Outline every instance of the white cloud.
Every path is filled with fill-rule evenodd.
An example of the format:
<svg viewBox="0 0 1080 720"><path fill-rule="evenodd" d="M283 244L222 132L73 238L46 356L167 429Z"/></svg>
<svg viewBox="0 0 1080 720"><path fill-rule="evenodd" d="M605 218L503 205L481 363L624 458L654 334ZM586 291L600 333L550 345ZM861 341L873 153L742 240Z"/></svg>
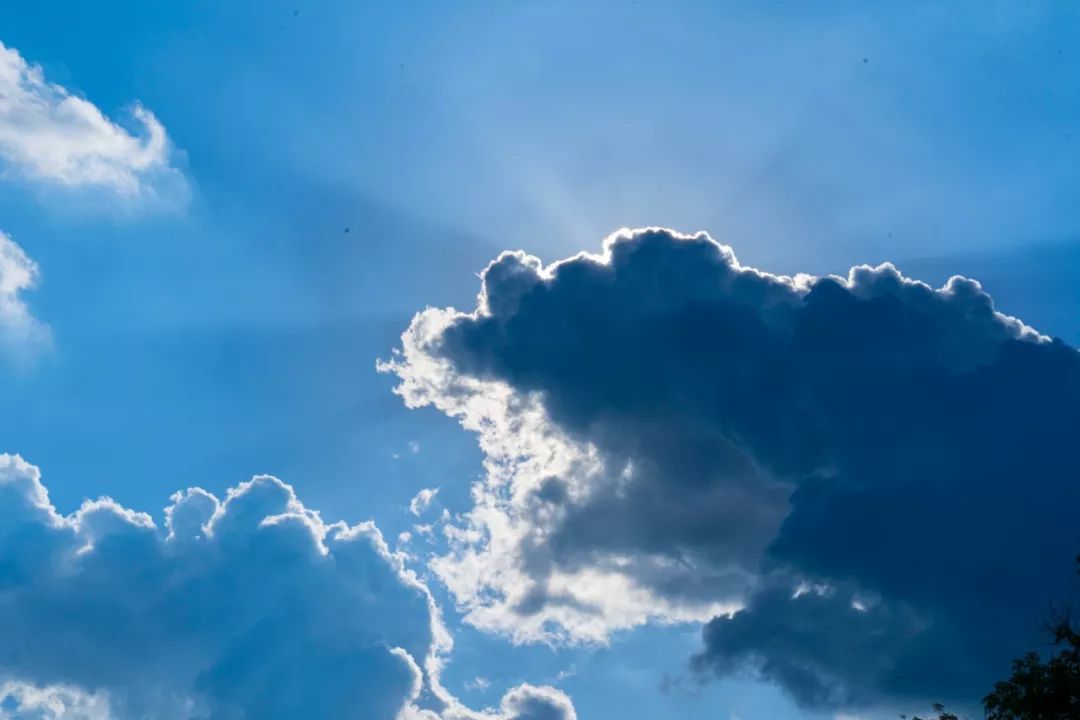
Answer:
<svg viewBox="0 0 1080 720"><path fill-rule="evenodd" d="M560 681L576 676L578 672L576 664L572 664L569 668L559 671L556 676L556 681Z"/></svg>
<svg viewBox="0 0 1080 720"><path fill-rule="evenodd" d="M41 344L48 341L49 335L48 329L31 315L21 293L35 287L39 277L38 265L7 235L0 230L0 350L20 357L39 348Z"/></svg>
<svg viewBox="0 0 1080 720"><path fill-rule="evenodd" d="M0 683L0 720L113 720L108 700L104 695L85 692L77 688L57 685L43 687L21 682L6 681Z"/></svg>
<svg viewBox="0 0 1080 720"><path fill-rule="evenodd" d="M92 103L45 79L42 69L27 62L18 51L0 44L0 166L7 175L37 182L68 187L100 187L128 197L156 196L163 187L184 187L182 175L170 165L170 144L164 127L154 114L136 102L130 112L142 131L133 134L108 118Z"/></svg>
<svg viewBox="0 0 1080 720"><path fill-rule="evenodd" d="M426 488L419 491L411 500L409 506L409 512L416 516L420 517L433 503L439 492L439 488Z"/></svg>
<svg viewBox="0 0 1080 720"><path fill-rule="evenodd" d="M391 552L374 524L324 523L317 512L304 506L289 485L262 475L231 489L222 500L199 488L173 494L161 528L150 515L129 510L106 498L84 503L75 513L63 515L52 505L38 469L17 456L0 454L0 628L0 718L78 718L82 720L213 717L240 718L350 717L431 720L575 720L570 700L556 689L521 686L510 691L499 710L471 711L441 687L438 675L452 645L431 595L396 553Z"/></svg>
<svg viewBox="0 0 1080 720"><path fill-rule="evenodd" d="M502 717L512 720L576 720L576 714L572 705L567 697L559 691L549 687L536 687L524 684L508 692L501 702Z"/></svg>
<svg viewBox="0 0 1080 720"><path fill-rule="evenodd" d="M506 635L516 642L606 644L612 632L637 627L651 621L670 623L702 621L737 609L738 604L710 599L684 600L669 599L636 581L630 569L635 558L611 555L589 565L567 567L551 564L543 568L544 590L549 601L523 612L533 600L536 586L536 569L525 559L526 549L542 547L547 530L558 523L558 517L545 517L535 499L549 478L562 478L568 485L567 494L585 499L594 487L605 484L606 471L596 448L575 441L553 424L540 401L501 382L484 380L459 372L450 362L431 351L448 327L469 314L431 308L417 315L402 337L402 347L390 361L378 363L379 371L396 373L403 381L396 391L410 409L430 405L459 420L464 428L476 433L484 455L485 477L472 489L476 505L464 516L464 525L447 524L443 529L449 542L449 552L431 559L430 567L450 591L469 623L482 630ZM686 562L654 560L654 575L685 576L699 572ZM484 307L488 299L481 295L480 306Z"/></svg>

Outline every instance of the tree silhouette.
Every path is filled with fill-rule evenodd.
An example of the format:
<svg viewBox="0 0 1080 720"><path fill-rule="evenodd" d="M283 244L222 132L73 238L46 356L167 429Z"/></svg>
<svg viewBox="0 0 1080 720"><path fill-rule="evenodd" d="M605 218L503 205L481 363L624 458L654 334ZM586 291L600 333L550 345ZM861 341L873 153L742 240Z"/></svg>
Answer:
<svg viewBox="0 0 1080 720"><path fill-rule="evenodd" d="M936 703L931 707L937 715L937 718L929 718L926 720L959 720L958 716L952 713L946 712L944 707L941 703ZM918 716L913 716L910 720L925 720ZM906 715L901 715L901 720L906 720Z"/></svg>
<svg viewBox="0 0 1080 720"><path fill-rule="evenodd" d="M1036 652L1029 653L1013 662L1013 673L1011 679L996 683L994 690L983 699L987 720L1080 720L1080 630L1073 621L1071 610L1052 610L1049 628L1057 652L1044 661ZM1080 573L1080 555L1077 560Z"/></svg>
<svg viewBox="0 0 1080 720"><path fill-rule="evenodd" d="M1048 626L1056 651L1045 660L1037 653L1031 652L1014 661L1012 676L1007 680L996 683L993 690L983 700L986 720L1080 720L1080 627L1074 622L1071 611L1052 608ZM959 720L957 715L945 711L944 705L936 704L932 706L936 716L925 720ZM1080 574L1080 555L1076 560ZM915 715L911 720L924 720Z"/></svg>

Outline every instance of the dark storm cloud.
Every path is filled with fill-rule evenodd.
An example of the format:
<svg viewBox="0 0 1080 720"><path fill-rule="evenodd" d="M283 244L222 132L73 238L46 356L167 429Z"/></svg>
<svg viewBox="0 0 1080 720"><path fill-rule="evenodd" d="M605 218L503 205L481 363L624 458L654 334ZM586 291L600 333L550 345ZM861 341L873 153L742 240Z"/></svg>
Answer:
<svg viewBox="0 0 1080 720"><path fill-rule="evenodd" d="M411 403L454 407L450 400L470 392L463 378L503 384L541 405L552 426L570 441L596 448L605 470L580 481L559 474L516 495L507 511L532 522L514 562L535 584L525 614L543 609L548 576L590 567L615 568L654 597L676 602L739 599L744 610L709 622L697 668L721 673L760 672L809 706L860 705L896 696L969 697L1008 666L1008 659L1036 639L1044 601L1063 593L1072 557L1080 547L1080 462L1080 354L995 311L991 299L975 281L955 277L941 290L905 278L892 266L854 268L847 278L783 278L740 267L731 252L704 235L688 237L654 229L622 234L608 241L604 257L580 255L547 268L522 253L506 253L488 268L477 313L444 315L435 330L431 314L417 316L396 371L407 381L402 392ZM423 394L412 385L424 372L444 375ZM795 593L802 581L822 591ZM448 410L470 424L468 410Z"/></svg>

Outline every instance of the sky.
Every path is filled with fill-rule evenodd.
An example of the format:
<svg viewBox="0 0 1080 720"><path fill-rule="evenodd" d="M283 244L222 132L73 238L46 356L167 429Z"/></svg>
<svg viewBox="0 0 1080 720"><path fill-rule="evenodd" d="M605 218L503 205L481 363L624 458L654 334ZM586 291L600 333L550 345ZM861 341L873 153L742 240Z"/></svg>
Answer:
<svg viewBox="0 0 1080 720"><path fill-rule="evenodd" d="M1069 597L1080 489L1070 443L1079 427L1080 195L1080 8L1069 2L459 2L13 0L0 4L0 399L0 626L0 718L397 718L401 720L878 719L944 702L969 713L1019 653L1038 646L1045 602Z"/></svg>

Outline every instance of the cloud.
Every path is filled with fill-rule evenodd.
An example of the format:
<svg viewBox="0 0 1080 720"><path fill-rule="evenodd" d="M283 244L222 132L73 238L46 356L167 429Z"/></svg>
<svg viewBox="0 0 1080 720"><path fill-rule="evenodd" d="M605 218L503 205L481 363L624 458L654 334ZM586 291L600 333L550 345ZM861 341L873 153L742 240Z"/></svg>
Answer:
<svg viewBox="0 0 1080 720"><path fill-rule="evenodd" d="M113 720L107 698L97 695L86 693L76 688L60 686L38 687L31 684L8 681L0 683L0 720Z"/></svg>
<svg viewBox="0 0 1080 720"><path fill-rule="evenodd" d="M511 689L504 695L498 708L476 713L465 710L458 705L447 710L441 715L429 711L419 710L407 706L398 720L480 720L577 720L576 712L570 699L560 690L547 686L534 686L526 683Z"/></svg>
<svg viewBox="0 0 1080 720"><path fill-rule="evenodd" d="M526 684L509 691L504 697L501 704L502 715L510 720L576 720L576 714L568 698L560 692L548 687L536 687Z"/></svg>
<svg viewBox="0 0 1080 720"><path fill-rule="evenodd" d="M488 679L482 676L477 676L472 680L465 683L466 690L474 690L485 691L490 688L491 683Z"/></svg>
<svg viewBox="0 0 1080 720"><path fill-rule="evenodd" d="M38 282L39 272L37 264L7 235L0 230L0 351L20 357L38 348L49 339L49 329L31 315L22 295L24 291L33 289Z"/></svg>
<svg viewBox="0 0 1080 720"><path fill-rule="evenodd" d="M439 488L424 488L417 493L412 499L409 504L409 512L419 518L432 504L435 500L439 492Z"/></svg>
<svg viewBox="0 0 1080 720"><path fill-rule="evenodd" d="M937 664L965 661L948 642L936 644L933 634L928 634L929 620L914 609L881 601L866 605L854 583L815 587L793 593L791 578L785 580L771 579L755 592L748 606L730 617L715 618L704 629L704 650L693 659L696 670L734 676L748 672L783 686L801 705L813 707L855 707L880 701L882 679L888 676L912 643L935 643L924 670L935 671Z"/></svg>
<svg viewBox="0 0 1080 720"><path fill-rule="evenodd" d="M293 718L298 717L429 718L433 720L510 720L535 716L573 720L572 704L559 691L523 686L508 693L503 712L473 712L440 687L438 674L451 643L429 592L388 548L374 524L327 524L299 501L291 487L270 476L259 476L230 490L223 500L197 488L174 494L160 529L150 516L121 507L107 498L86 502L74 513L62 516L51 503L37 468L17 456L0 455L0 626L0 710L19 717L154 718ZM523 693L556 715L526 703L520 714L516 699Z"/></svg>
<svg viewBox="0 0 1080 720"><path fill-rule="evenodd" d="M891 697L976 698L1013 655L1037 641L1043 601L1064 592L1079 539L1080 494L1072 448L1080 432L1080 354L999 312L977 282L956 276L938 290L905 277L892 265L854 267L845 277L777 276L741 266L730 249L707 237L649 229L612 235L600 255L582 254L549 266L521 252L505 253L487 268L475 311L428 309L415 317L393 359L378 366L401 377L398 391L410 407L434 405L477 434L486 458L486 477L474 487L475 505L462 521L444 528L450 547L431 564L474 625L521 640L604 642L613 631L650 621L709 620L698 670L723 675L752 672L780 684L806 706L871 705Z"/></svg>
<svg viewBox="0 0 1080 720"><path fill-rule="evenodd" d="M130 113L141 129L141 133L133 134L106 117L94 104L45 79L42 69L27 62L18 51L0 44L0 166L8 176L56 186L103 188L127 197L151 197L166 187L173 190L184 186L181 174L170 165L170 144L164 127L152 113L136 102Z"/></svg>

